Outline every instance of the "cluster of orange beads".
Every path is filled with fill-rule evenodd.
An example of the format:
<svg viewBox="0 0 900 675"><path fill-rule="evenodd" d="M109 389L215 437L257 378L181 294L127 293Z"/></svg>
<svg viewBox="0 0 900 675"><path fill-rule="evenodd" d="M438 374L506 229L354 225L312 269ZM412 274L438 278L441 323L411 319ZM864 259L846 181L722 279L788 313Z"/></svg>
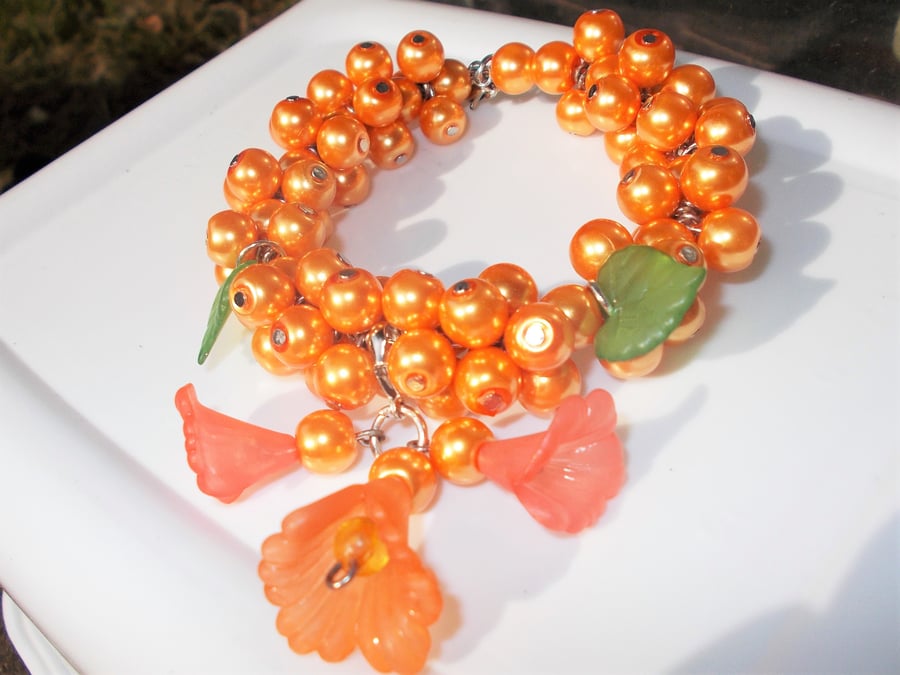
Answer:
<svg viewBox="0 0 900 675"><path fill-rule="evenodd" d="M242 250L258 241L272 242L284 254L238 272L230 292L233 313L253 334L253 354L268 371L278 374L302 373L310 389L332 407L302 420L297 436L304 464L313 470L338 471L355 459L353 426L339 410L362 407L381 392L375 366L384 367L396 392L430 416L454 422L438 430L431 446L432 460L441 473L464 483L479 480L466 454L491 432L467 414L494 416L518 402L530 412L547 413L582 386L572 351L590 344L604 317L587 285L568 284L541 295L531 274L510 262L490 266L478 276L447 286L429 274L406 268L385 279L350 264L324 244L334 229L331 212L361 203L370 192L372 169L393 169L407 164L416 152L415 127L432 143L449 144L461 138L468 124L464 105L474 92L470 66L446 57L439 39L423 29L406 34L393 54L376 42L364 41L349 49L343 70L322 70L311 77L304 96L289 96L275 105L268 126L272 138L284 150L280 157L254 147L237 154L228 169L223 189L230 208L209 219L206 244L221 281L235 265ZM747 186L748 172L744 157L756 138L753 118L737 99L717 97L712 75L699 65L676 65L672 41L659 30L643 29L626 36L620 17L609 9L584 13L575 24L572 44L556 40L535 49L520 43L504 44L489 57L490 88L516 96L535 89L559 97L555 115L563 130L583 136L603 131L608 154L621 168L617 196L621 212L638 226L633 232L614 220L598 219L583 224L570 240L570 258L577 275L591 282L612 252L633 244L654 246L683 263L729 273L747 267L756 251L761 232L753 216L733 205ZM632 361L602 364L617 377L632 377L652 372L662 357L662 346ZM695 333L706 315L700 297L667 342L683 341ZM361 336L386 323L393 341L380 364Z"/></svg>

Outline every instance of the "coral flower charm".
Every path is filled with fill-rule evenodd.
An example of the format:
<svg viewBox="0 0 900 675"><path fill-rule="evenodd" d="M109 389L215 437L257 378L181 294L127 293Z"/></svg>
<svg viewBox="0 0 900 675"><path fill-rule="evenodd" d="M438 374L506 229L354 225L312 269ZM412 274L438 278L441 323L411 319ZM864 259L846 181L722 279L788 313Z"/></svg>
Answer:
<svg viewBox="0 0 900 675"><path fill-rule="evenodd" d="M300 465L294 437L250 424L212 410L199 403L193 385L188 384L176 391L175 402L184 422L185 447L190 467L197 475L197 484L201 491L226 503L234 502L247 487L294 465Z"/></svg>
<svg viewBox="0 0 900 675"><path fill-rule="evenodd" d="M408 520L412 501L410 490L402 479L391 476L360 485L353 485L287 515L280 531L264 540L259 571L268 600L280 607L275 625L294 651L302 654L317 651L326 662L343 660L358 646L369 663L379 672L416 672L423 667L432 643L428 627L437 620L443 604L437 580L407 545Z"/></svg>
<svg viewBox="0 0 900 675"><path fill-rule="evenodd" d="M515 493L522 504L535 519L549 529L575 533L595 523L605 509L606 502L617 494L625 478L624 452L615 431L616 415L612 398L607 391L596 390L584 397L572 396L562 402L546 432L506 440L485 442L479 448L477 458L478 469L494 482Z"/></svg>

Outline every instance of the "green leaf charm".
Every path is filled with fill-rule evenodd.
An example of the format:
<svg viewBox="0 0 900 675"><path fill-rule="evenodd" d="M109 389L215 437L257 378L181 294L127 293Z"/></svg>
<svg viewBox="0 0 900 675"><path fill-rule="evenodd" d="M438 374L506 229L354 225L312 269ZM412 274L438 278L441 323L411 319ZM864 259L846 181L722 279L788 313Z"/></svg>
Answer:
<svg viewBox="0 0 900 675"><path fill-rule="evenodd" d="M600 269L595 287L605 302L604 311L607 315L605 323L595 335L594 344L596 356L601 360L614 361L628 360L649 352L664 341L679 324L694 300L706 273L705 268L683 265L664 252L649 246L633 245L615 252Z"/></svg>
<svg viewBox="0 0 900 675"><path fill-rule="evenodd" d="M229 274L218 290L211 308L205 333L203 337L197 363L204 364L231 311L230 298L230 289L234 279L239 272L250 265L255 264L256 260L251 259L237 265Z"/></svg>

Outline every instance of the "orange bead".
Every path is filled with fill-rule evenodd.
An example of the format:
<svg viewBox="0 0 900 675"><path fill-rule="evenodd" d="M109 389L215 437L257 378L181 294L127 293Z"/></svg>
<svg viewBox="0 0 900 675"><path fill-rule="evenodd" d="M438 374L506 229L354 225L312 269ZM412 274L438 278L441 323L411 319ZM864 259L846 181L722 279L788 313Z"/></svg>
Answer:
<svg viewBox="0 0 900 675"><path fill-rule="evenodd" d="M279 159L279 164L283 170L285 170L294 163L303 159L314 159L319 160L318 155L314 152L312 147L309 147L292 150L288 150L283 153ZM312 143L316 142L314 136Z"/></svg>
<svg viewBox="0 0 900 675"><path fill-rule="evenodd" d="M619 74L618 61L618 55L615 53L599 57L596 61L592 62L585 73L585 91L589 88L590 84L607 75L615 74Z"/></svg>
<svg viewBox="0 0 900 675"><path fill-rule="evenodd" d="M322 246L326 237L326 225L323 219L328 218L327 213L316 211L304 205L296 203L286 203L275 211L270 218L266 233L266 238L280 246L287 255L300 258L309 251Z"/></svg>
<svg viewBox="0 0 900 675"><path fill-rule="evenodd" d="M697 107L715 97L716 85L713 76L707 69L695 64L686 64L675 67L662 85L662 91L669 90L674 91L689 98Z"/></svg>
<svg viewBox="0 0 900 675"><path fill-rule="evenodd" d="M605 370L613 376L619 379L629 379L646 376L653 372L661 362L663 354L663 345L660 344L648 353L629 360L619 361L599 361Z"/></svg>
<svg viewBox="0 0 900 675"><path fill-rule="evenodd" d="M350 168L341 170L332 170L337 183L336 192L333 204L337 206L346 207L358 205L366 199L371 191L371 180L369 172L364 163Z"/></svg>
<svg viewBox="0 0 900 675"><path fill-rule="evenodd" d="M228 268L218 265L214 266L214 277L216 282L218 286L221 286L230 274L233 268Z"/></svg>
<svg viewBox="0 0 900 675"><path fill-rule="evenodd" d="M320 71L311 78L307 87L307 97L314 102L323 115L328 115L347 108L352 103L353 91L353 82L340 71L329 69Z"/></svg>
<svg viewBox="0 0 900 675"><path fill-rule="evenodd" d="M289 202L296 202L318 211L327 210L333 203L337 188L337 182L332 170L325 164L317 159L303 159L290 165L284 172L282 179L281 190L285 200Z"/></svg>
<svg viewBox="0 0 900 675"><path fill-rule="evenodd" d="M632 243L631 235L626 228L616 221L605 219L594 219L582 225L575 233L570 241L569 252L570 261L576 273L587 281L595 281L599 270L613 252Z"/></svg>
<svg viewBox="0 0 900 675"><path fill-rule="evenodd" d="M340 114L326 119L322 124L317 135L316 147L321 159L332 168L340 170L347 169L359 164L368 156L370 141L368 133L364 125L356 118L350 115Z"/></svg>
<svg viewBox="0 0 900 675"><path fill-rule="evenodd" d="M348 77L354 85L359 86L369 78L390 78L393 72L393 64L390 53L383 45L372 41L364 41L353 46L348 53L345 60L345 69Z"/></svg>
<svg viewBox="0 0 900 675"><path fill-rule="evenodd" d="M412 499L411 512L416 513L424 511L433 500L437 490L437 475L426 453L407 448L394 448L380 454L373 462L369 472L369 481L390 476L394 476L403 480L409 488Z"/></svg>
<svg viewBox="0 0 900 675"><path fill-rule="evenodd" d="M494 436L489 427L479 420L468 417L457 417L444 422L434 431L429 448L429 454L433 466L438 473L453 484L467 486L482 482L485 477L477 468L476 461L478 449L482 442L493 440Z"/></svg>
<svg viewBox="0 0 900 675"><path fill-rule="evenodd" d="M613 74L600 78L588 86L585 95L585 113L588 119L594 127L603 132L615 132L633 125L636 116L641 104L641 97L639 88L630 80L622 75Z"/></svg>
<svg viewBox="0 0 900 675"><path fill-rule="evenodd" d="M353 109L356 116L365 126L380 127L391 123L398 119L403 105L403 97L399 88L389 75L388 77L376 77L367 80L358 85L353 97Z"/></svg>
<svg viewBox="0 0 900 675"><path fill-rule="evenodd" d="M748 181L748 168L742 156L737 152L725 146L715 145L698 148L686 161L681 171L681 188L685 198L702 211L711 211L731 206L745 191Z"/></svg>
<svg viewBox="0 0 900 675"><path fill-rule="evenodd" d="M453 383L454 392L467 409L476 414L493 416L506 410L517 400L520 384L521 370L504 350L497 347L486 347L478 349L471 349L458 361Z"/></svg>
<svg viewBox="0 0 900 675"><path fill-rule="evenodd" d="M252 328L272 322L288 307L294 304L296 293L293 283L283 271L266 264L253 264L243 269L234 277L230 290L230 301L233 313L245 327Z"/></svg>
<svg viewBox="0 0 900 675"><path fill-rule="evenodd" d="M624 157L637 140L636 128L631 125L617 131L605 133L603 137L605 150L609 158L617 165L621 164Z"/></svg>
<svg viewBox="0 0 900 675"><path fill-rule="evenodd" d="M456 395L452 387L449 387L441 393L425 398L415 399L416 404L424 414L434 419L444 420L465 415L468 411Z"/></svg>
<svg viewBox="0 0 900 675"><path fill-rule="evenodd" d="M560 309L567 317L572 325L574 340L573 344L575 349L592 344L596 333L602 325L604 320L598 304L586 286L575 284L566 284L553 289L542 297L540 301L551 303Z"/></svg>
<svg viewBox="0 0 900 675"><path fill-rule="evenodd" d="M232 268L236 265L238 254L249 245L255 242L258 238L258 232L256 224L250 216L231 210L223 210L210 217L207 225L206 242L207 254L212 261L218 265L225 267Z"/></svg>
<svg viewBox="0 0 900 675"><path fill-rule="evenodd" d="M369 132L371 144L370 151L370 159L378 168L387 169L399 168L407 164L414 155L416 147L414 138L407 125L402 120L398 119L393 122L384 126L370 128Z"/></svg>
<svg viewBox="0 0 900 675"><path fill-rule="evenodd" d="M317 306L321 303L322 287L327 279L337 272L350 267L349 263L341 257L338 252L330 248L316 248L303 255L300 259L294 281L297 289L306 300Z"/></svg>
<svg viewBox="0 0 900 675"><path fill-rule="evenodd" d="M256 202L252 200L245 200L241 199L232 193L229 187L227 176L223 182L223 195L228 206L232 210L242 213L246 213Z"/></svg>
<svg viewBox="0 0 900 675"><path fill-rule="evenodd" d="M557 307L551 303L541 302L533 302L521 306L511 315L504 333L504 347L511 359L523 370L538 371L550 370L559 367L570 358L574 348L574 329L567 316Z"/></svg>
<svg viewBox="0 0 900 675"><path fill-rule="evenodd" d="M536 283L533 278L523 267L510 263L496 263L484 269L478 276L481 279L493 284L507 300L509 311L513 311L523 304L536 301L538 292Z"/></svg>
<svg viewBox="0 0 900 675"><path fill-rule="evenodd" d="M699 147L711 145L721 145L730 147L744 156L751 150L754 144L756 135L756 126L754 118L740 101L730 98L716 98L707 102L701 107L699 116L694 130L695 141Z"/></svg>
<svg viewBox="0 0 900 675"><path fill-rule="evenodd" d="M587 117L584 109L585 97L583 90L571 89L561 95L557 102L556 109L556 120L562 130L575 135L586 136L593 134L596 130Z"/></svg>
<svg viewBox="0 0 900 675"><path fill-rule="evenodd" d="M710 212L704 216L700 224L701 231L698 237L698 243L706 259L709 268L723 272L734 272L744 269L750 265L758 248L761 232L758 222L750 213L736 207L730 207Z"/></svg>
<svg viewBox="0 0 900 675"><path fill-rule="evenodd" d="M313 389L326 403L329 407L337 409L354 409L367 404L374 398L379 386L374 374L374 359L368 351L351 343L337 343L324 351L312 368Z"/></svg>
<svg viewBox="0 0 900 675"><path fill-rule="evenodd" d="M246 214L251 217L256 224L259 232L264 232L267 230L271 217L285 202L283 200L274 198L262 200L256 203L246 211Z"/></svg>
<svg viewBox="0 0 900 675"><path fill-rule="evenodd" d="M654 246L656 242L665 240L678 239L691 242L694 242L694 236L688 228L677 220L670 218L662 218L650 221L637 227L633 233L634 243L642 245Z"/></svg>
<svg viewBox="0 0 900 675"><path fill-rule="evenodd" d="M438 307L445 288L438 278L426 273L410 269L404 269L395 273L385 282L382 299L384 316L388 322L401 330L409 330L419 328L436 328L440 322Z"/></svg>
<svg viewBox="0 0 900 675"><path fill-rule="evenodd" d="M333 410L318 410L307 415L297 424L295 438L298 454L305 469L317 473L337 473L348 469L358 458L358 446L352 421L346 414Z"/></svg>
<svg viewBox="0 0 900 675"><path fill-rule="evenodd" d="M360 268L349 267L335 272L324 282L319 299L319 307L325 319L331 327L342 333L353 334L369 330L382 319L381 284L373 274Z"/></svg>
<svg viewBox="0 0 900 675"><path fill-rule="evenodd" d="M241 202L250 203L270 198L277 192L281 179L282 172L277 160L272 154L264 150L256 148L248 148L241 152L232 159L226 174L226 185L230 193Z"/></svg>
<svg viewBox="0 0 900 675"><path fill-rule="evenodd" d="M575 71L579 61L579 57L573 46L563 41L552 41L541 46L535 53L533 60L533 67L535 83L542 92L559 95L573 87L575 83Z"/></svg>
<svg viewBox="0 0 900 675"><path fill-rule="evenodd" d="M402 75L394 75L393 80L401 92L402 102L400 117L405 123L409 124L418 118L423 102L423 97L418 85Z"/></svg>
<svg viewBox="0 0 900 675"><path fill-rule="evenodd" d="M443 46L436 36L427 31L417 30L409 33L401 40L398 46L396 56L397 65L402 74L410 80L416 83L426 83L437 77L444 63L444 51Z"/></svg>
<svg viewBox="0 0 900 675"><path fill-rule="evenodd" d="M276 357L285 364L294 368L305 368L314 364L325 350L334 343L334 332L320 311L311 305L296 304L287 308L270 326L269 338Z"/></svg>
<svg viewBox="0 0 900 675"><path fill-rule="evenodd" d="M534 51L529 46L519 42L512 42L503 45L495 51L491 59L490 70L491 79L498 90L505 94L514 95L522 94L530 90L535 84L534 69Z"/></svg>
<svg viewBox="0 0 900 675"><path fill-rule="evenodd" d="M573 34L573 41L574 47L580 57L586 61L591 63L604 56L617 53L623 42L625 34L624 25L620 17L616 12L606 9L599 9L585 12L579 16L574 25Z"/></svg>
<svg viewBox="0 0 900 675"><path fill-rule="evenodd" d="M620 178L624 177L630 171L635 168L645 164L650 164L663 167L668 168L669 164L669 158L661 151L640 140L636 140L622 158L619 168L619 174Z"/></svg>
<svg viewBox="0 0 900 675"><path fill-rule="evenodd" d="M508 303L499 290L490 283L478 278L469 278L456 283L443 293L438 308L441 330L456 344L469 348L485 347L499 341L503 335L509 314Z"/></svg>
<svg viewBox="0 0 900 675"><path fill-rule="evenodd" d="M299 373L298 369L287 365L278 359L269 338L269 326L264 324L255 328L251 340L251 350L255 359L265 370L271 374L279 376L285 376Z"/></svg>
<svg viewBox="0 0 900 675"><path fill-rule="evenodd" d="M456 354L449 341L436 331L428 329L414 329L401 334L390 348L386 357L386 365L389 378L400 394L413 398L428 397L442 392L451 384L456 364Z"/></svg>
<svg viewBox="0 0 900 675"><path fill-rule="evenodd" d="M671 40L664 32L654 29L641 29L631 34L625 39L619 52L619 71L641 89L651 89L663 83L674 67L675 49Z"/></svg>
<svg viewBox="0 0 900 675"><path fill-rule="evenodd" d="M690 267L697 267L705 269L706 265L705 257L697 244L693 239L687 240L679 237L668 239L658 239L651 245L659 250L669 255L672 259L681 264Z"/></svg>
<svg viewBox="0 0 900 675"><path fill-rule="evenodd" d="M299 263L299 259L292 256L279 256L272 259L268 264L278 269L279 269L287 275L289 279L294 280Z"/></svg>
<svg viewBox="0 0 900 675"><path fill-rule="evenodd" d="M685 341L694 336L700 329L705 320L706 314L705 305L698 295L686 313L679 325L668 337L666 343L680 343Z"/></svg>
<svg viewBox="0 0 900 675"><path fill-rule="evenodd" d="M314 144L317 131L323 119L314 102L307 98L296 96L288 96L275 105L270 117L269 126L270 135L277 144L283 148L290 150L300 150Z"/></svg>
<svg viewBox="0 0 900 675"><path fill-rule="evenodd" d="M576 364L570 359L556 368L538 372L522 371L521 386L519 393L519 401L526 410L534 414L545 415L553 412L565 398L580 393L582 384L581 375Z"/></svg>
<svg viewBox="0 0 900 675"><path fill-rule="evenodd" d="M619 183L617 189L617 202L622 213L628 218L638 224L642 224L658 218L667 217L674 212L681 200L681 193L678 181L668 169L653 165L642 165L628 172Z"/></svg>
<svg viewBox="0 0 900 675"><path fill-rule="evenodd" d="M423 103L419 116L419 121L422 132L429 141L439 145L446 145L458 141L463 135L467 127L467 117L461 105L453 99L443 96L436 96Z"/></svg>
<svg viewBox="0 0 900 675"><path fill-rule="evenodd" d="M648 99L638 112L636 118L636 126L638 137L644 142L662 151L673 151L690 138L697 120L696 107L690 99L676 92L663 90Z"/></svg>
<svg viewBox="0 0 900 675"><path fill-rule="evenodd" d="M336 560L344 570L355 569L354 575L366 576L377 573L383 569L391 559L386 545L379 535L378 526L373 519L366 516L357 516L341 522L335 533L332 552Z"/></svg>
<svg viewBox="0 0 900 675"><path fill-rule="evenodd" d="M446 95L461 104L467 101L471 93L471 78L468 66L457 59L446 59L439 73L430 83L436 95Z"/></svg>

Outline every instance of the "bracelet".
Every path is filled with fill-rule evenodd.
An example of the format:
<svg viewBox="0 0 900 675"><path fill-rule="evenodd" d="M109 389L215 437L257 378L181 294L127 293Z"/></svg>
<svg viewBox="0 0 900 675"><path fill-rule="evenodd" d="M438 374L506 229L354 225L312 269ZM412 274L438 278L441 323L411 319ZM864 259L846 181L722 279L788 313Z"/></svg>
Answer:
<svg viewBox="0 0 900 675"><path fill-rule="evenodd" d="M293 435L263 429L204 407L189 383L175 394L183 422L188 461L203 492L228 503L256 484L298 464L320 474L344 471L356 462L360 445L374 454L367 484L352 485L286 516L281 530L264 541L259 572L268 599L280 608L275 626L299 654L317 651L325 661L342 660L358 647L375 670L408 672L423 668L431 645L428 627L438 619L442 602L437 580L407 543L408 516L429 508L441 479L467 486L489 479L515 494L530 515L550 529L574 534L595 523L625 480L624 452L615 431L616 415L611 395L599 389L581 396L581 375L571 355L590 344L603 367L618 379L646 375L658 367L665 347L686 341L703 325L706 311L698 293L710 270L729 273L750 266L761 236L754 216L734 205L748 185L747 155L756 136L754 119L739 100L718 96L711 73L696 64L675 66L675 47L663 32L647 28L625 36L623 22L611 9L584 12L575 23L572 43L553 41L536 50L515 41L468 65L446 57L440 40L424 29L408 33L392 54L378 42L362 41L348 51L344 71L322 70L310 79L305 96L289 96L273 106L269 134L284 152L279 158L260 148L246 148L231 160L222 188L229 207L208 219L207 249L220 283L197 360L204 363L226 319L232 314L251 331L255 360L274 375L302 374L310 390L328 405L301 418ZM597 218L578 227L568 246L572 267L585 284L564 284L540 296L535 278L516 264L502 262L448 286L425 272L405 268L386 278L352 265L326 244L341 210L361 204L370 193L373 171L407 166L416 152L415 126L430 143L450 145L466 134L468 112L500 94L521 95L534 89L558 97L555 116L563 131L582 136L603 132L607 155L621 167L616 199L623 214L637 225L633 232L614 220ZM536 415L553 415L546 432L498 441L480 416L493 417L518 404ZM345 411L367 406L377 395L387 398L370 425L358 432ZM414 428L415 440L385 450L386 429L397 422ZM432 434L426 417L441 421Z"/></svg>

